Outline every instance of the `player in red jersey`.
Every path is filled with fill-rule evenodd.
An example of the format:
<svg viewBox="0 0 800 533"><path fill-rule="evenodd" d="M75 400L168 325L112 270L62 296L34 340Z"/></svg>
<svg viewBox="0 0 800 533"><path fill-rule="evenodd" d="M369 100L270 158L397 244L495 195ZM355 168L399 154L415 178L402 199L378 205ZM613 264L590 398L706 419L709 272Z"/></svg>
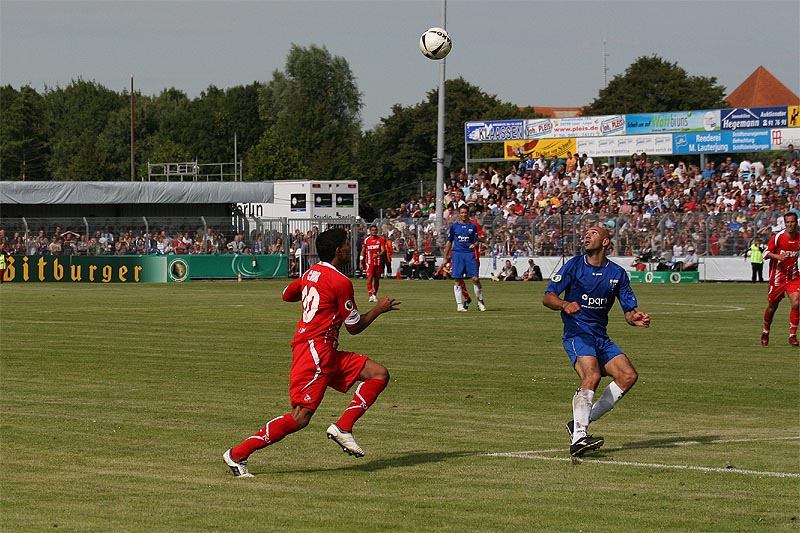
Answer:
<svg viewBox="0 0 800 533"><path fill-rule="evenodd" d="M770 259L769 272L769 281L768 304L764 316L764 325L761 337L762 346L768 346L770 327L775 313L781 300L788 294L791 303L790 318L789 343L793 346L800 345L797 338L797 330L800 319L800 273L798 269L798 253L800 253L800 234L798 230L798 217L796 213L791 212L784 214L785 229L773 235L768 244L764 259Z"/></svg>
<svg viewBox="0 0 800 533"><path fill-rule="evenodd" d="M360 258L361 268L365 273L367 281L367 286L370 302L376 302L380 282L380 278L383 269L382 262L382 258L386 251L385 241L383 237L378 235L378 229L376 225L372 225L369 229L369 234L364 240Z"/></svg>
<svg viewBox="0 0 800 533"><path fill-rule="evenodd" d="M290 375L290 396L292 411L271 420L256 433L223 454L223 459L236 477L253 477L247 466L247 459L255 451L275 443L286 436L307 426L319 406L328 387L344 393L357 381L361 381L350 404L341 417L327 428L327 438L334 440L345 452L360 458L365 454L353 437L352 428L355 423L377 399L388 383L389 373L384 366L360 354L338 350L338 336L343 323L350 335L356 335L365 329L381 314L398 309L400 302L388 297L382 297L366 315L360 315L355 302L353 284L337 269L349 263L351 247L347 231L337 228L320 233L315 241L320 261L283 290L283 300L289 302L302 301L302 314L292 343L293 357Z"/></svg>
<svg viewBox="0 0 800 533"><path fill-rule="evenodd" d="M484 233L481 226L474 218L470 218L470 221L477 227L478 233L478 240L475 245L474 252L475 260L479 271L480 269L480 258L482 255L482 244L484 240ZM463 278L459 280L462 289L463 301L463 305L465 309L468 309L472 301L466 286L465 280Z"/></svg>

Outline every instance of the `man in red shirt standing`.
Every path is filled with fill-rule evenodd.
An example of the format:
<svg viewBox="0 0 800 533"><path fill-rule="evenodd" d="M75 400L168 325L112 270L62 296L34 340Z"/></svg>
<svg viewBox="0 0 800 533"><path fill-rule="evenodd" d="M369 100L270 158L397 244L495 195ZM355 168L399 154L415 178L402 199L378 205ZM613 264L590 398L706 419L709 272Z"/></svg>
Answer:
<svg viewBox="0 0 800 533"><path fill-rule="evenodd" d="M376 302L382 271L382 258L386 250L384 237L378 235L378 230L377 226L373 224L369 229L369 234L363 242L362 253L360 257L361 269L365 272L370 302Z"/></svg>
<svg viewBox="0 0 800 533"><path fill-rule="evenodd" d="M248 457L255 451L280 441L284 437L307 426L321 402L328 387L346 393L356 381L361 381L350 404L341 417L327 428L327 437L333 440L348 454L361 458L365 453L352 436L352 428L355 423L377 399L388 383L389 373L384 366L360 354L338 350L338 336L343 323L350 335L356 335L365 329L381 314L398 309L400 302L388 297L382 297L368 313L361 315L356 306L352 282L337 269L349 263L351 247L349 237L345 230L337 228L320 233L317 238L316 245L320 261L284 289L282 299L288 302L302 301L302 314L292 343L293 357L290 375L290 396L292 411L271 420L256 433L223 454L223 459L236 477L253 477L247 466Z"/></svg>
<svg viewBox="0 0 800 533"><path fill-rule="evenodd" d="M764 259L770 259L768 303L764 316L764 325L761 337L762 346L768 346L770 327L775 313L781 300L787 295L791 301L789 343L793 346L800 345L797 338L797 330L800 319L800 273L798 269L798 254L800 250L800 233L798 233L798 218L796 213L788 212L784 216L785 229L773 235L768 244Z"/></svg>

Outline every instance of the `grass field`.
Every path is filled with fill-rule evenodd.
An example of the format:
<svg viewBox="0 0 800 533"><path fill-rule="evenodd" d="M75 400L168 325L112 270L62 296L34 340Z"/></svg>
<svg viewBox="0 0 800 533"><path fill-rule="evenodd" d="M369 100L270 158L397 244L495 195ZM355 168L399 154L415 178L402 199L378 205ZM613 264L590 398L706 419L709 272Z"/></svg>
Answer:
<svg viewBox="0 0 800 533"><path fill-rule="evenodd" d="M5 531L504 531L798 531L800 524L800 352L788 346L788 302L781 305L768 349L758 343L767 287L748 284L636 285L640 308L654 317L650 330L628 327L616 306L608 331L631 358L641 377L634 390L591 429L606 438L605 448L572 465L564 423L571 418L571 397L578 382L560 345L560 315L541 306L544 283L484 283L488 312L456 314L450 282L385 280L380 293L402 299L402 311L385 315L358 337L342 334L342 348L357 350L388 366L392 384L356 427L356 436L368 455L360 460L348 456L325 438L325 430L352 398L331 390L308 428L250 457L254 479L233 479L220 454L288 409L289 342L299 315L299 306L280 301L284 281L192 283L182 285L130 285L6 284L0 287L0 528ZM362 309L368 308L363 281L354 282Z"/></svg>

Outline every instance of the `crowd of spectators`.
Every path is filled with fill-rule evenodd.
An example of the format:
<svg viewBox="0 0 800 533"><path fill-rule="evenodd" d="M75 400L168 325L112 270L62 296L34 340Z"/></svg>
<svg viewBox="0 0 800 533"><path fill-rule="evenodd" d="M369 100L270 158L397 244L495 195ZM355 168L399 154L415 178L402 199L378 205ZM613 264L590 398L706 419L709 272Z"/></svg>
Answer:
<svg viewBox="0 0 800 533"><path fill-rule="evenodd" d="M284 253L279 239L270 243L260 234L249 243L241 233L229 232L227 237L222 231L211 228L154 231L150 233L137 229L105 227L98 229L87 239L86 233L79 233L76 229L54 226L27 233L16 231L10 234L4 229L0 229L0 243L12 254L29 255L150 255L177 254L181 255L196 254L241 254Z"/></svg>
<svg viewBox="0 0 800 533"><path fill-rule="evenodd" d="M719 161L709 160L703 167L680 160L668 163L642 153L608 164L596 165L590 156L568 153L566 158L523 158L504 169L492 166L478 168L473 174L452 172L446 186L444 217L446 225L456 219L458 206L466 203L486 233L485 256L572 255L580 245L576 237L590 224L604 224L612 234L617 255L636 255L643 249L652 249L662 254L683 255L691 246L704 255L740 255L746 251L756 234L766 241L779 223L781 214L790 210L800 213L800 163L797 150L790 146L786 154L767 164L745 158L735 161L731 155ZM443 234L435 228L435 195L428 193L386 211L381 229L398 250L422 248L429 254L441 251Z"/></svg>

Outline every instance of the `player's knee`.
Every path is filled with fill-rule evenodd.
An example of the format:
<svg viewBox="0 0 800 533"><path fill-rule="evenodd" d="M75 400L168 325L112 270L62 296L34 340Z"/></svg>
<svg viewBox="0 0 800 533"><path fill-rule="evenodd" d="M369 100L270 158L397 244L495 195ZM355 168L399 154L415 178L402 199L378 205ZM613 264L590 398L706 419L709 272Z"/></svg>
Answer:
<svg viewBox="0 0 800 533"><path fill-rule="evenodd" d="M315 412L314 410L298 407L292 412L292 417L294 418L299 430L307 426L310 422Z"/></svg>
<svg viewBox="0 0 800 533"><path fill-rule="evenodd" d="M589 372L584 375L581 380L581 389L588 390L596 390L597 386L598 386L601 379L601 374L598 372Z"/></svg>
<svg viewBox="0 0 800 533"><path fill-rule="evenodd" d="M374 371L372 379L376 379L384 381L388 383L389 379L390 379L390 375L387 368L382 366L382 365Z"/></svg>
<svg viewBox="0 0 800 533"><path fill-rule="evenodd" d="M635 369L631 368L625 370L619 378L615 378L617 384L623 391L627 391L635 384L638 379L638 374Z"/></svg>
<svg viewBox="0 0 800 533"><path fill-rule="evenodd" d="M372 380L381 380L388 383L390 375L386 367L369 359L369 361L364 367L359 378L361 381Z"/></svg>

